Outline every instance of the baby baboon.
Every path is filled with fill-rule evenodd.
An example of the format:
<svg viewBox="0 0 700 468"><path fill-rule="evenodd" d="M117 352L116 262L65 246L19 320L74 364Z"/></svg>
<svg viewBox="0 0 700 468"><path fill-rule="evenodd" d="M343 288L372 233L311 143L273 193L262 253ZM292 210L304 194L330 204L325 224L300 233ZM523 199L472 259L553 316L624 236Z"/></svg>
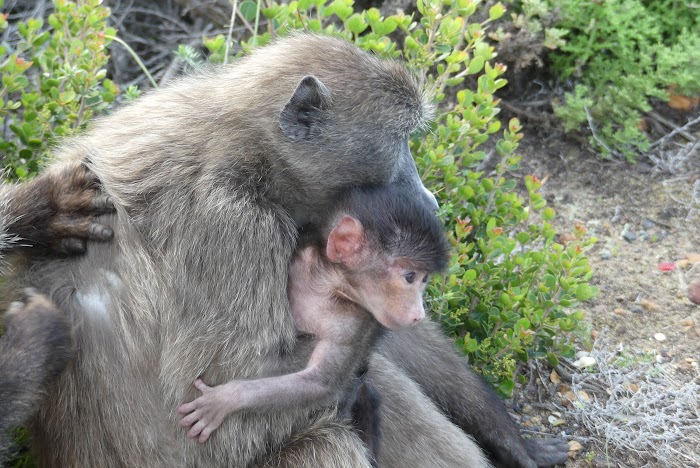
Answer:
<svg viewBox="0 0 700 468"><path fill-rule="evenodd" d="M296 406L317 407L339 405L348 393L349 376L358 372L367 360L382 327L393 329L413 325L425 317L422 295L429 274L444 268L448 257L448 248L440 223L433 213L423 205L402 197L396 189L357 189L350 191L338 204L337 209L322 222L323 243L298 250L290 263L288 288L291 311L297 331L315 337L315 346L306 368L293 374L250 380L236 380L211 388L198 379L194 384L203 394L196 399L177 408L184 416L179 423L191 429L187 435L204 443L230 412L250 410L286 410ZM370 435L379 428L371 427L367 431ZM360 392L367 391L366 385Z"/></svg>

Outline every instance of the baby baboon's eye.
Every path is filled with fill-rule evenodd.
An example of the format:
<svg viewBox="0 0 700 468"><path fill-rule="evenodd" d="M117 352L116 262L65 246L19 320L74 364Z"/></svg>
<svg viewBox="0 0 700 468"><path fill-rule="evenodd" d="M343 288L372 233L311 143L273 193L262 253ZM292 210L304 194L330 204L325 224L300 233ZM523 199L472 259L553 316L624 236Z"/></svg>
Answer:
<svg viewBox="0 0 700 468"><path fill-rule="evenodd" d="M407 283L411 284L415 281L416 275L416 273L414 272L410 272L406 274L405 273L404 277L407 282Z"/></svg>

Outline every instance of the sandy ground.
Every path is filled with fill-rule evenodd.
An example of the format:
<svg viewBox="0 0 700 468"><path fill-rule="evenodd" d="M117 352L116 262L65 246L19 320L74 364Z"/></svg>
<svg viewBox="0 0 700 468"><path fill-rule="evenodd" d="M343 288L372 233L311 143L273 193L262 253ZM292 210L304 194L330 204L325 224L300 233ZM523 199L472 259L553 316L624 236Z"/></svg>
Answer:
<svg viewBox="0 0 700 468"><path fill-rule="evenodd" d="M599 241L588 254L595 274L592 283L600 289L600 295L582 306L591 325L591 340L581 340L580 350L593 352L593 358L609 357L606 369L616 369L623 365L631 369L624 386L630 391L621 400L634 401L636 392L646 384L654 384L654 396L667 391L669 400L682 397L692 406L681 411L684 420L673 441L668 419L656 419L648 425L663 441L655 445L671 453L657 456L637 444L621 447L615 435L604 435L610 423L615 425L617 408L607 408L612 383L601 378L593 379L594 384L577 404L569 403L572 384L543 368L537 369L535 382L517 389L512 404L514 416L536 436L538 432L570 436L581 445L567 465L572 467L597 466L700 466L700 451L695 443L700 437L700 371L700 308L687 299L687 283L694 276L700 277L700 264L690 271L694 254L700 254L700 206L692 214L690 203L694 179L690 177L676 179L643 162L635 166L624 163L603 161L572 143L560 141L538 141L537 137L526 136L520 148L523 159L523 174L533 174L546 181L544 189L548 202L558 213L555 224L561 236L571 232L575 222L582 222ZM648 403L643 400L633 417L648 418L658 409L643 409ZM629 431L632 438L644 435L640 426L626 422L621 429ZM674 271L663 272L658 267L661 262L673 262ZM583 424L582 414L602 418L596 423ZM576 383L586 375L570 367Z"/></svg>

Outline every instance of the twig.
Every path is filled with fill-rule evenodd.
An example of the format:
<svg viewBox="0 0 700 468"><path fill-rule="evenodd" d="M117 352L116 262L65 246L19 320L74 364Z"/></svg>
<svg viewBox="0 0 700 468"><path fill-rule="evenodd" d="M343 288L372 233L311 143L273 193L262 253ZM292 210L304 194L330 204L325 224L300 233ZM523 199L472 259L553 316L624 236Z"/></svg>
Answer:
<svg viewBox="0 0 700 468"><path fill-rule="evenodd" d="M677 134L679 134L689 141L692 142L696 141L696 138L691 134L679 127L674 123L665 118L657 113L653 111L649 111L644 114L673 130L678 130Z"/></svg>
<svg viewBox="0 0 700 468"><path fill-rule="evenodd" d="M684 132L694 125L700 122L700 115L698 117L690 121L683 126L674 128L671 132L666 135L653 143L652 142L651 148L654 148L664 143L670 139L677 134ZM691 135L689 135L692 139L688 141L697 141L697 139Z"/></svg>
<svg viewBox="0 0 700 468"><path fill-rule="evenodd" d="M587 106L583 106L586 113L590 129L595 140L611 154L619 155L618 153L610 148L597 136L589 110Z"/></svg>
<svg viewBox="0 0 700 468"><path fill-rule="evenodd" d="M548 114L540 113L533 113L520 108L506 101L500 100L500 105L511 112L515 114L527 117L529 120L541 122L546 122L551 123L552 119Z"/></svg>
<svg viewBox="0 0 700 468"><path fill-rule="evenodd" d="M235 20L236 12L238 8L238 0L233 0L232 10L226 42L225 47L225 51L223 63L227 64L229 54L229 50L232 39L233 29Z"/></svg>

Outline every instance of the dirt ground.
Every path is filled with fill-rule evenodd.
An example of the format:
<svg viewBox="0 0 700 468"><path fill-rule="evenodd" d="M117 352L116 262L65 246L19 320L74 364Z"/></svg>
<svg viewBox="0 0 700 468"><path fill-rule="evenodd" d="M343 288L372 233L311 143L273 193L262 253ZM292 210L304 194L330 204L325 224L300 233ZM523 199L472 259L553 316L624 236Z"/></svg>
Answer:
<svg viewBox="0 0 700 468"><path fill-rule="evenodd" d="M700 437L700 373L697 368L700 357L700 306L692 304L687 297L687 283L693 277L700 277L700 263L694 270L689 268L700 252L700 205L691 213L693 177L674 178L657 170L653 165L603 161L574 143L531 136L526 126L526 136L521 145L523 174L533 174L546 181L544 189L548 202L559 214L554 224L564 239L576 222L582 222L599 241L588 253L595 276L591 282L600 289L600 295L582 306L591 324L591 340L582 340L579 348L598 360L607 355L606 372L624 365L630 368L625 386L630 391L621 400L635 400L634 394L644 385L654 385L653 394L668 392L668 400L684 398L691 403L680 429L672 418L670 424L648 409L644 399L632 417L626 414L623 425L616 414L606 415L609 395L614 393L602 373L593 379L595 386L583 384L585 400L571 404L573 385L566 376L551 375L543 368L535 370L536 382L517 389L511 404L514 415L531 435L554 434L567 437L573 450L567 466L576 467L604 466L636 467L647 466L700 466L700 450L695 443ZM627 442L627 448L610 430L612 424L624 431L643 431L645 427L652 427L653 437L662 440L650 449ZM570 366L574 382L581 381L583 372ZM656 417L646 425L637 425L634 419ZM659 265L667 261L672 271L662 271ZM662 448L671 455L654 454L654 448ZM583 424L590 416L599 420ZM630 439L645 435L630 433Z"/></svg>

